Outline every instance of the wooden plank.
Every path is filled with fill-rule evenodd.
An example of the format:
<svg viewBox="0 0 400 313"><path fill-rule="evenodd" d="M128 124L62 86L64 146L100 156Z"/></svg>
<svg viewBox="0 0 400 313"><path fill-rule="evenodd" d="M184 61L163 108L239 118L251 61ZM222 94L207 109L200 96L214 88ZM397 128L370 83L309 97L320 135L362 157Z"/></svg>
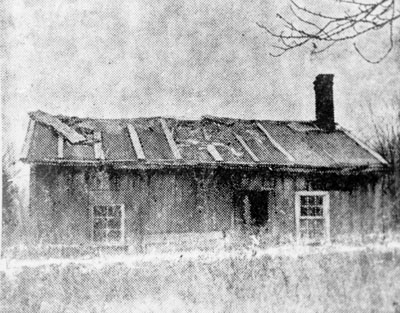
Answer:
<svg viewBox="0 0 400 313"><path fill-rule="evenodd" d="M173 138L173 136L167 125L166 121L164 119L160 119L161 125L163 130L166 137L171 150L174 156L174 158L179 160L183 158L182 157L175 142Z"/></svg>
<svg viewBox="0 0 400 313"><path fill-rule="evenodd" d="M215 147L214 145L210 144L208 145L207 146L207 150L211 155L214 159L215 161L219 162L223 161L223 159L219 152L218 151Z"/></svg>
<svg viewBox="0 0 400 313"><path fill-rule="evenodd" d="M331 190L330 193L330 199L329 216L330 220L331 236L333 238L337 237L337 235L343 233L343 228L344 216L342 215L341 208L341 195L342 191L336 190Z"/></svg>
<svg viewBox="0 0 400 313"><path fill-rule="evenodd" d="M295 223L292 223L295 221L296 217L294 210L295 206L295 184L294 177L283 177L283 191L282 189L283 196L281 199L283 202L282 208L284 211L282 218L284 219L281 222L281 230L284 240L292 240L296 234Z"/></svg>
<svg viewBox="0 0 400 313"><path fill-rule="evenodd" d="M168 209L165 202L165 197L169 195L171 189L167 189L172 183L167 181L164 175L160 173L156 173L151 175L150 180L148 184L148 196L149 204L146 209L145 231L147 234L166 233L167 222L166 219L168 216ZM174 194L172 194L172 199L174 198Z"/></svg>
<svg viewBox="0 0 400 313"><path fill-rule="evenodd" d="M385 225L385 217L390 218L391 214L390 209L388 210L387 206L383 206L382 203L382 178L381 178L373 185L375 186L371 186L371 190L373 201L373 212L369 213L374 215L374 223L373 227L375 232L377 233L381 233L385 230L385 226L389 226L390 225Z"/></svg>
<svg viewBox="0 0 400 313"><path fill-rule="evenodd" d="M258 157L257 157L246 143L243 138L239 135L235 133L234 134L235 138L237 139L245 150L251 157L254 162L258 162L260 161Z"/></svg>
<svg viewBox="0 0 400 313"><path fill-rule="evenodd" d="M340 235L351 234L352 228L351 214L350 197L350 192L348 191L341 191L340 194L341 194L341 198L340 209L341 213L340 217L342 224L343 222L343 227L341 232Z"/></svg>
<svg viewBox="0 0 400 313"><path fill-rule="evenodd" d="M62 135L58 135L58 158L62 158L64 157L63 153L64 155L64 137Z"/></svg>
<svg viewBox="0 0 400 313"><path fill-rule="evenodd" d="M28 128L23 147L21 154L21 158L25 159L28 157L29 151L33 138L35 125L35 121L31 119L29 121Z"/></svg>
<svg viewBox="0 0 400 313"><path fill-rule="evenodd" d="M131 141L138 159L141 160L145 160L146 158L141 144L139 138L138 134L132 124L127 124L127 128L130 136Z"/></svg>
<svg viewBox="0 0 400 313"><path fill-rule="evenodd" d="M94 150L95 158L104 160L105 159L104 154L102 147L102 137L101 132L97 131L94 134Z"/></svg>
<svg viewBox="0 0 400 313"><path fill-rule="evenodd" d="M301 239L300 224L300 212L301 208L300 201L300 194L298 193L296 194L295 195L295 222L296 226L295 233L296 242L299 244L301 243Z"/></svg>
<svg viewBox="0 0 400 313"><path fill-rule="evenodd" d="M256 124L258 127L264 134L275 147L276 148L287 157L289 161L294 162L295 162L295 158L280 145L269 133L261 124L262 123L257 122Z"/></svg>
<svg viewBox="0 0 400 313"><path fill-rule="evenodd" d="M383 164L388 165L388 163L381 155L376 152L366 144L359 139L353 134L348 130L344 128L339 126L338 129L342 131L349 137L353 140L360 146Z"/></svg>
<svg viewBox="0 0 400 313"><path fill-rule="evenodd" d="M360 211L361 213L360 202L360 187L358 184L352 192L352 207L353 216L352 214L353 222L353 235L354 235L356 239L358 239L361 233L362 217Z"/></svg>
<svg viewBox="0 0 400 313"><path fill-rule="evenodd" d="M69 126L62 122L56 117L39 110L34 112L30 112L29 115L32 119L36 121L51 127L58 133L63 135L67 140L74 144L85 141L86 139L85 137L77 132Z"/></svg>

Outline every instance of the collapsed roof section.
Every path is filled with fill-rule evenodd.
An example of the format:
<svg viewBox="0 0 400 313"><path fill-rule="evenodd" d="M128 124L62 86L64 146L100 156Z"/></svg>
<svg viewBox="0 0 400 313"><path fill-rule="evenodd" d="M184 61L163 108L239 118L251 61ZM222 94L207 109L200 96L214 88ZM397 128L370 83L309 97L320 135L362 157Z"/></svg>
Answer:
<svg viewBox="0 0 400 313"><path fill-rule="evenodd" d="M30 112L29 115L32 120L39 122L53 129L58 133L64 136L70 143L75 144L85 141L86 139L84 136L80 134L68 125L62 122L56 117L39 110L34 112Z"/></svg>
<svg viewBox="0 0 400 313"><path fill-rule="evenodd" d="M118 164L133 168L138 167L145 168L153 165L164 166L204 166L208 165L223 166L279 166L303 168L349 168L360 167L377 169L385 167L387 163L384 159L346 131L338 127L333 131L325 131L315 126L314 122L288 121L246 120L206 116L198 120L183 120L170 118L100 119L54 116L41 111L29 113L31 117L22 158L27 163L49 163L70 165L79 164Z"/></svg>

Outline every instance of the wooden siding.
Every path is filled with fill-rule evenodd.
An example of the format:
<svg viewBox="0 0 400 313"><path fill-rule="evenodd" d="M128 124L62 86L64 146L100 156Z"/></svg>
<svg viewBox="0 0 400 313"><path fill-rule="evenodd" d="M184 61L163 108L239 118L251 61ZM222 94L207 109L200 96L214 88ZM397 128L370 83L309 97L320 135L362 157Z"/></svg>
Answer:
<svg viewBox="0 0 400 313"><path fill-rule="evenodd" d="M269 190L269 219L264 228L272 244L294 241L296 231L295 210L295 192L300 191L310 191L317 190L328 191L330 196L330 231L332 240L348 236L358 237L382 230L381 186L379 178L368 179L357 177L322 177L325 184L321 184L321 178L304 176L272 175L269 171L248 173L211 170L152 171L116 170L110 168L84 168L41 166L34 166L31 171L31 215L36 224L36 236L38 241L53 243L74 244L91 244L91 206L98 204L125 204L125 241L128 246L140 247L144 237L163 234L205 233L219 231L240 230L243 221L234 202L234 195L237 190ZM345 188L332 184L332 180L345 181Z"/></svg>

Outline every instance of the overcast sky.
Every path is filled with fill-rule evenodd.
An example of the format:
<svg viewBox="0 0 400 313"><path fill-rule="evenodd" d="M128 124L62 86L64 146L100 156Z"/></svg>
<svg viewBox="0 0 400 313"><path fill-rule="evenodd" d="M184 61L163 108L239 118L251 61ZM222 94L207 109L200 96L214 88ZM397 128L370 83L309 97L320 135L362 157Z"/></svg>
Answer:
<svg viewBox="0 0 400 313"><path fill-rule="evenodd" d="M10 141L20 150L28 122L27 112L39 109L55 114L108 118L171 115L195 118L205 114L246 118L275 119L314 119L314 101L313 80L318 73L335 73L335 107L336 121L349 128L361 132L367 128L366 103L372 103L376 115L392 114L383 109L383 103L389 101L400 88L400 56L399 47L381 64L371 65L356 55L350 44L342 44L324 54L311 56L307 47L293 51L278 59L270 56L272 39L255 24L261 22L272 26L276 24L276 12L285 13L288 9L287 2L281 1L245 0L241 1L223 0L212 1L208 0L186 1L156 0L4 0L3 5L2 85L3 105L3 140ZM381 32L362 39L360 44L368 56L384 52L385 38Z"/></svg>

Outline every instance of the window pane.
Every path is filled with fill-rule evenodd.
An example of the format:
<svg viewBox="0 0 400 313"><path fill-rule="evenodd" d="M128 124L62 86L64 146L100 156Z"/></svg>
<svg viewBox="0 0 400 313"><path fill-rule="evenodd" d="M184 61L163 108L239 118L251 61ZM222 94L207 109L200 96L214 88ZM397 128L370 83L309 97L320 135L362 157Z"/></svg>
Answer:
<svg viewBox="0 0 400 313"><path fill-rule="evenodd" d="M323 215L323 210L321 207L315 206L308 206L304 207L301 207L300 212L300 216L303 217L322 217Z"/></svg>
<svg viewBox="0 0 400 313"><path fill-rule="evenodd" d="M94 221L94 229L105 229L106 227L106 221L102 218L95 218Z"/></svg>
<svg viewBox="0 0 400 313"><path fill-rule="evenodd" d="M315 207L314 211L314 215L317 216L323 216L323 211L322 207Z"/></svg>
<svg viewBox="0 0 400 313"><path fill-rule="evenodd" d="M300 234L302 238L307 238L308 236L308 228L309 230L308 224L309 220L300 220Z"/></svg>
<svg viewBox="0 0 400 313"><path fill-rule="evenodd" d="M319 219L314 219L312 220L301 220L300 223L300 232L301 238L311 239L311 240L315 239L319 240L323 238L324 234L324 221Z"/></svg>
<svg viewBox="0 0 400 313"><path fill-rule="evenodd" d="M95 229L94 232L94 241L97 241L104 242L106 238L106 230L104 229Z"/></svg>
<svg viewBox="0 0 400 313"><path fill-rule="evenodd" d="M120 206L116 206L118 207L115 207L115 215L113 216L120 218L121 218L122 214L122 210Z"/></svg>
<svg viewBox="0 0 400 313"><path fill-rule="evenodd" d="M103 206L96 206L94 207L94 211L93 213L95 217L105 217L107 214L107 207Z"/></svg>
<svg viewBox="0 0 400 313"><path fill-rule="evenodd" d="M317 219L315 220L310 220L309 223L309 238L312 239L318 239L323 237L323 233L324 229L323 220Z"/></svg>
<svg viewBox="0 0 400 313"><path fill-rule="evenodd" d="M115 213L114 214L115 208L116 207L111 206L109 208L108 206L108 211L107 215L110 217L113 217Z"/></svg>
<svg viewBox="0 0 400 313"><path fill-rule="evenodd" d="M120 229L121 225L121 219L119 218L112 218L108 220L108 227L114 229Z"/></svg>
<svg viewBox="0 0 400 313"><path fill-rule="evenodd" d="M108 207L108 216L111 217L120 217L121 215L121 207L119 206L112 206Z"/></svg>
<svg viewBox="0 0 400 313"><path fill-rule="evenodd" d="M108 241L120 241L121 237L121 233L120 230L110 230L108 234Z"/></svg>
<svg viewBox="0 0 400 313"><path fill-rule="evenodd" d="M303 216L323 216L323 196L301 196L300 199L300 215Z"/></svg>

